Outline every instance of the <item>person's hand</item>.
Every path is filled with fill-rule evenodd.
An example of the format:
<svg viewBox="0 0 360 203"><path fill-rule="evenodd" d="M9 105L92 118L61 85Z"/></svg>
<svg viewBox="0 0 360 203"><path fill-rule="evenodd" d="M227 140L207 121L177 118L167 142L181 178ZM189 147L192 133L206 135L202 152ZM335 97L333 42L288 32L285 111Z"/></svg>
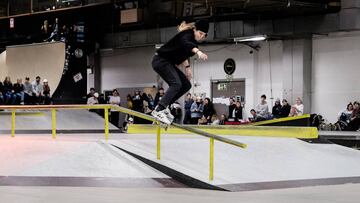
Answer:
<svg viewBox="0 0 360 203"><path fill-rule="evenodd" d="M206 60L208 59L208 56L206 54L199 50L198 52L197 50L197 54L199 58L199 59Z"/></svg>
<svg viewBox="0 0 360 203"><path fill-rule="evenodd" d="M191 68L185 68L185 74L188 80L191 80L192 78L192 72Z"/></svg>

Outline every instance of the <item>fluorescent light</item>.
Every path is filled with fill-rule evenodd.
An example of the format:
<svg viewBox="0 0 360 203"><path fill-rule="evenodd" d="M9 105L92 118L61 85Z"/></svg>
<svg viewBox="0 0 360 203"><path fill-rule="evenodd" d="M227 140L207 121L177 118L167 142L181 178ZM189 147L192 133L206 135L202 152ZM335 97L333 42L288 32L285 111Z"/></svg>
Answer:
<svg viewBox="0 0 360 203"><path fill-rule="evenodd" d="M265 35L258 35L254 36L240 37L234 38L234 42L243 42L258 41L263 41L267 39L267 36Z"/></svg>

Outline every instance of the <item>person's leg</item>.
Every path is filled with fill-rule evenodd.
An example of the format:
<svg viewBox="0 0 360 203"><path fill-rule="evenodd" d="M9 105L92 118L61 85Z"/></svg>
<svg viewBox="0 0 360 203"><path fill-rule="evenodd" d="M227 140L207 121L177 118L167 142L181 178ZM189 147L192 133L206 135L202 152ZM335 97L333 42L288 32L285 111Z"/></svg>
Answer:
<svg viewBox="0 0 360 203"><path fill-rule="evenodd" d="M191 89L192 86L190 82L187 78L185 74L178 68L176 68L176 70L181 81L182 86L179 92L178 93L173 99L170 103L171 104L178 100L180 98Z"/></svg>
<svg viewBox="0 0 360 203"><path fill-rule="evenodd" d="M182 90L182 83L179 75L176 69L178 68L161 57L155 56L153 61L152 63L153 69L166 81L169 86L169 87L159 102L161 106L161 110L167 107L177 96Z"/></svg>

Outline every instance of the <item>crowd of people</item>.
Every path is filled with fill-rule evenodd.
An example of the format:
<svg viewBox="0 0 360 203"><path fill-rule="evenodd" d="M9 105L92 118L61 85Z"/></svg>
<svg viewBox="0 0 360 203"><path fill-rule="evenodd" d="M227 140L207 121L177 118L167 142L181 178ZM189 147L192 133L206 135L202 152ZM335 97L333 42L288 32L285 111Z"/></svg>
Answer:
<svg viewBox="0 0 360 203"><path fill-rule="evenodd" d="M26 77L24 83L21 78L17 79L16 83L12 83L11 78L7 76L3 82L0 82L0 105L36 105L43 104L47 105L52 103L51 98L50 91L50 87L47 79L41 80L40 76L37 76L35 80L31 83L29 77Z"/></svg>

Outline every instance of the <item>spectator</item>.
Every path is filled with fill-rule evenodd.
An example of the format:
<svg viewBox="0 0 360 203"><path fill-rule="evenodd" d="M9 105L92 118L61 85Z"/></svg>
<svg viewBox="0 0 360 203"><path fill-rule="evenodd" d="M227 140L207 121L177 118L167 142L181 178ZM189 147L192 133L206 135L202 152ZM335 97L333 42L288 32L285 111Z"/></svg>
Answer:
<svg viewBox="0 0 360 203"><path fill-rule="evenodd" d="M176 101L172 104L171 105L170 109L172 116L173 114L174 118L173 122L180 124L181 124L181 119L182 115L181 104L180 106L179 102Z"/></svg>
<svg viewBox="0 0 360 203"><path fill-rule="evenodd" d="M14 92L12 102L10 103L15 104L24 104L24 85L22 83L22 79L17 79L17 83L14 84L13 87Z"/></svg>
<svg viewBox="0 0 360 203"><path fill-rule="evenodd" d="M87 99L93 96L95 92L95 88L91 87L90 90L91 91L87 94L86 99Z"/></svg>
<svg viewBox="0 0 360 203"><path fill-rule="evenodd" d="M353 104L350 102L347 106L347 108L339 113L338 120L341 121L348 123L350 122L352 115L353 111L354 107L353 109Z"/></svg>
<svg viewBox="0 0 360 203"><path fill-rule="evenodd" d="M203 113L203 105L201 101L201 97L197 97L195 102L193 102L193 103L190 110L191 112L191 124L198 124L198 120L202 117Z"/></svg>
<svg viewBox="0 0 360 203"><path fill-rule="evenodd" d="M355 131L359 130L360 124L360 105L358 101L355 101L353 104L354 108L352 114L348 127L348 129L347 130L351 131Z"/></svg>
<svg viewBox="0 0 360 203"><path fill-rule="evenodd" d="M51 104L50 88L48 82L47 78L46 80L45 78L43 81L43 101L45 105L47 105Z"/></svg>
<svg viewBox="0 0 360 203"><path fill-rule="evenodd" d="M155 104L153 96L149 93L147 96L148 98L149 107L152 111L155 107Z"/></svg>
<svg viewBox="0 0 360 203"><path fill-rule="evenodd" d="M235 104L235 108L234 108L232 113L232 117L235 121L239 121L243 119L242 114L243 113L242 110L241 102L240 101L236 101Z"/></svg>
<svg viewBox="0 0 360 203"><path fill-rule="evenodd" d="M304 106L302 101L298 96L296 99L296 103L293 105L292 106L290 110L289 116L299 116L303 115Z"/></svg>
<svg viewBox="0 0 360 203"><path fill-rule="evenodd" d="M128 94L127 97L127 108L129 109L133 109L133 100L130 94Z"/></svg>
<svg viewBox="0 0 360 203"><path fill-rule="evenodd" d="M291 106L289 105L287 100L285 99L283 99L282 102L282 106L280 112L280 117L288 117L288 116L290 112Z"/></svg>
<svg viewBox="0 0 360 203"><path fill-rule="evenodd" d="M120 106L121 101L119 93L117 90L118 89L114 89L111 96L109 96L109 104L114 105ZM117 127L119 126L119 112L115 110L111 109L111 115L110 120L113 125Z"/></svg>
<svg viewBox="0 0 360 203"><path fill-rule="evenodd" d="M250 114L253 116L249 118L249 121L252 122L257 122L266 120L264 117L260 116L257 115L257 112L253 109L251 109L250 112Z"/></svg>
<svg viewBox="0 0 360 203"><path fill-rule="evenodd" d="M13 96L13 86L11 80L9 76L7 76L4 81L3 84L4 87L3 94L5 102L5 104L10 104L11 100Z"/></svg>
<svg viewBox="0 0 360 203"><path fill-rule="evenodd" d="M272 114L273 118L280 118L281 116L281 110L282 108L279 97L277 100L276 98L275 104L272 109Z"/></svg>
<svg viewBox="0 0 360 203"><path fill-rule="evenodd" d="M236 102L234 98L230 98L230 100L229 98L230 104L228 108L229 108L229 114L228 112L229 118L234 118L232 116L233 112L234 108L235 110L236 104L235 105Z"/></svg>
<svg viewBox="0 0 360 203"><path fill-rule="evenodd" d="M4 100L4 94L3 96L4 88L3 84L0 80L0 105L3 105L5 101Z"/></svg>
<svg viewBox="0 0 360 203"><path fill-rule="evenodd" d="M24 87L24 103L27 104L34 104L34 92L32 84L30 82L30 78L28 77L25 78Z"/></svg>
<svg viewBox="0 0 360 203"><path fill-rule="evenodd" d="M89 98L88 97L87 103L88 105L92 105L99 104L99 103L98 99L99 95L96 91L93 96Z"/></svg>
<svg viewBox="0 0 360 203"><path fill-rule="evenodd" d="M52 25L53 30L51 34L50 33L50 37L47 40L48 42L53 41L59 41L60 34L59 29L59 19L57 18L55 18L55 22L53 26Z"/></svg>
<svg viewBox="0 0 360 203"><path fill-rule="evenodd" d="M207 121L207 123L211 123L211 120L214 114L216 114L215 110L211 101L210 98L205 98L203 104L204 105L203 110L203 116Z"/></svg>
<svg viewBox="0 0 360 203"><path fill-rule="evenodd" d="M135 93L135 95L133 97L133 110L140 112L143 112L143 102L140 92L141 94L140 90L136 90ZM134 123L137 124L138 124L142 121L141 118L135 117L134 119Z"/></svg>
<svg viewBox="0 0 360 203"><path fill-rule="evenodd" d="M260 117L264 118L265 120L268 119L269 119L269 110L268 105L266 101L266 95L261 95L261 101L255 108L257 116Z"/></svg>
<svg viewBox="0 0 360 203"><path fill-rule="evenodd" d="M190 111L192 103L194 102L192 98L192 96L189 92L186 96L184 107L185 114L184 117L183 124L190 124L191 118L191 111Z"/></svg>
<svg viewBox="0 0 360 203"><path fill-rule="evenodd" d="M165 89L161 87L161 89L160 87L155 97L154 104L155 108L156 107L161 99L164 95L165 94L164 90Z"/></svg>
<svg viewBox="0 0 360 203"><path fill-rule="evenodd" d="M41 102L43 91L43 86L40 82L40 76L37 76L35 81L33 81L32 86L33 86L33 90L35 95L34 94L34 99L36 104L40 104Z"/></svg>
<svg viewBox="0 0 360 203"><path fill-rule="evenodd" d="M152 110L149 105L149 99L146 93L144 93L141 95L141 99L143 102L142 104L143 108L142 112L146 114L151 115ZM145 119L139 119L140 123L145 124L150 124L153 122Z"/></svg>
<svg viewBox="0 0 360 203"><path fill-rule="evenodd" d="M41 40L46 41L47 41L48 37L49 39L50 32L48 20L45 20L42 26L41 27Z"/></svg>

